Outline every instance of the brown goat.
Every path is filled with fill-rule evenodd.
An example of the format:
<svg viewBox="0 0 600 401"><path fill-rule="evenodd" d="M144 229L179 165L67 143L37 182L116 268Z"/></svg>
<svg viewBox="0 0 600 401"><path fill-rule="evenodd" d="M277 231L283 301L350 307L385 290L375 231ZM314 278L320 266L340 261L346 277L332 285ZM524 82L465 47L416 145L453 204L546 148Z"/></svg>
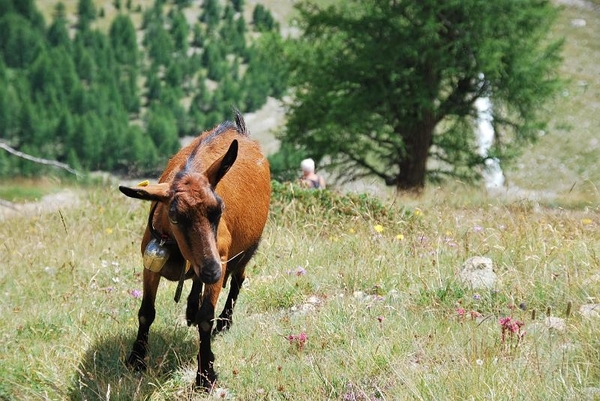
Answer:
<svg viewBox="0 0 600 401"><path fill-rule="evenodd" d="M211 349L211 334L227 329L231 325L233 309L245 276L245 267L256 250L267 219L270 199L270 172L268 163L256 142L250 139L242 115L235 111L235 123L226 122L209 131L205 132L171 158L157 184L133 187L119 186L120 191L129 197L152 201L151 209L141 246L144 257L143 298L138 314L139 330L127 363L138 369L145 369L149 329L155 318L155 299L161 276L173 281L179 281L175 299L179 300L183 280L190 278L194 281L187 301L186 318L188 325L198 325L199 335L198 369L195 384L209 390L215 384L216 376L213 366L214 355ZM230 276L231 282L227 300L213 332L216 305L221 289L225 287Z"/></svg>

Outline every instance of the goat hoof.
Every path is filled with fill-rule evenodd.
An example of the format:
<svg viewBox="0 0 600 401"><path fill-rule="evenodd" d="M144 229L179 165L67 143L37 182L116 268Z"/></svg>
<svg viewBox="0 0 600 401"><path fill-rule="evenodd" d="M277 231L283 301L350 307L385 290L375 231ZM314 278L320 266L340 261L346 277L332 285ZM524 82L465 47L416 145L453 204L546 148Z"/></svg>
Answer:
<svg viewBox="0 0 600 401"><path fill-rule="evenodd" d="M217 377L216 372L209 372L201 375L197 374L195 386L194 385L195 389L209 393L215 388Z"/></svg>
<svg viewBox="0 0 600 401"><path fill-rule="evenodd" d="M232 325L232 321L229 319L225 319L221 318L216 321L216 326L214 329L212 333L213 336L224 332L228 330L229 330Z"/></svg>
<svg viewBox="0 0 600 401"><path fill-rule="evenodd" d="M127 365L133 369L137 371L144 371L147 369L147 365L143 358L137 354L135 353L131 353L128 358L127 361Z"/></svg>

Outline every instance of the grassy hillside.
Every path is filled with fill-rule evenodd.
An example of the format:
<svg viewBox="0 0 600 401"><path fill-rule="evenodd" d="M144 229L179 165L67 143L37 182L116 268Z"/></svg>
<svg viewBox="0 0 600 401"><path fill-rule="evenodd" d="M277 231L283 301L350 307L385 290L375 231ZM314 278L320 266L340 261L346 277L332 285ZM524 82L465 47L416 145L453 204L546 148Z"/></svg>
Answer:
<svg viewBox="0 0 600 401"><path fill-rule="evenodd" d="M504 166L506 176L511 189L510 193L518 197L531 197L553 203L576 205L596 205L600 199L600 131L600 93L597 89L600 85L600 68L595 61L600 59L600 43L597 39L600 31L600 8L589 1L576 1L556 0L563 9L551 36L565 38L564 61L561 71L568 84L562 94L547 109L550 127L539 140L525 149L523 155L514 164ZM264 109L250 116L249 127L267 150L272 151L277 147L273 135L284 121L283 109L272 101ZM272 10L273 14L285 28L293 14L293 1L247 0L245 4L246 19L250 20L252 11L257 3L263 3ZM103 9L106 17L96 23L101 27L108 28L108 22L116 12L112 1L95 0L96 7ZM37 1L48 21L53 9L58 0ZM148 0L132 0L133 9L148 7L154 1ZM75 13L77 0L63 0L70 15ZM141 13L132 13L133 21L139 23ZM574 20L585 20L585 25L573 23ZM254 117L260 117L260 122Z"/></svg>
<svg viewBox="0 0 600 401"><path fill-rule="evenodd" d="M219 389L211 397L244 400L428 400L457 399L596 400L600 394L600 355L598 303L600 296L600 222L597 186L600 174L593 151L598 125L598 40L598 14L570 8L563 12L559 27L567 37L564 74L573 78L567 93L550 109L553 129L528 149L518 165L506 173L520 187L556 193L563 204L586 206L569 209L540 207L536 202L491 199L459 183L442 188L430 188L423 198L385 202L362 195L345 196L276 185L269 219L258 254L248 267L248 280L240 295L231 331L214 339ZM139 245L149 205L122 196L113 184L94 184L73 194L80 201L32 207L0 218L0 294L0 336L4 350L0 354L0 400L197 400L210 398L191 389L196 367L197 333L184 323L184 305L172 302L176 284L163 282L159 289L156 320L150 332L149 370L143 374L131 372L123 363L136 334L142 271ZM492 258L498 281L491 290L471 289L459 281L458 271L467 258L480 255ZM35 198L52 189L33 182L27 194L18 194L11 182L13 198ZM586 26L577 28L570 24L573 18L586 18ZM508 317L522 326L506 326Z"/></svg>
<svg viewBox="0 0 600 401"><path fill-rule="evenodd" d="M600 58L600 8L564 7L552 36L565 38L564 61L561 71L563 77L568 80L568 85L560 96L549 108L550 128L538 142L529 146L516 165L507 170L507 176L517 185L523 188L535 189L560 198L573 200L584 199L596 206L600 200L600 90L600 67L597 62ZM577 20L585 20L585 26L580 26Z"/></svg>
<svg viewBox="0 0 600 401"><path fill-rule="evenodd" d="M600 391L599 317L585 317L579 309L597 301L600 294L597 256L600 251L600 222L596 213L537 209L533 203L480 203L456 194L446 199L431 199L408 209L363 197L341 197L325 192L310 192L288 187L277 187L261 248L248 270L248 281L239 298L231 331L215 338L216 368L220 375L218 397L243 400L312 399L366 400L509 399L593 399ZM3 263L0 269L0 334L4 350L0 355L0 400L138 400L207 399L206 395L190 390L196 369L197 333L183 321L184 305L172 302L176 284L163 282L159 290L156 321L151 331L149 371L141 375L128 370L123 362L135 337L141 285L141 262L139 244L149 205L122 196L111 186L82 195L78 206L4 220L0 236ZM457 272L467 257L482 255L492 258L499 281L492 290L473 290L459 283ZM504 330L500 320L509 317L523 324L515 333Z"/></svg>

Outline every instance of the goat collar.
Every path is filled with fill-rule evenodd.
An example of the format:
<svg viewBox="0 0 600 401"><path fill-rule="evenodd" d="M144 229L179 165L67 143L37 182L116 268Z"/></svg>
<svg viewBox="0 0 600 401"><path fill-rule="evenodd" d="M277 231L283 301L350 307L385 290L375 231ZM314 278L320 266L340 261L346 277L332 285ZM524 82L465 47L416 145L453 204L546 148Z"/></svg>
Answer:
<svg viewBox="0 0 600 401"><path fill-rule="evenodd" d="M160 202L155 202L150 211L148 221L148 226L152 235L156 240L160 242L161 245L168 244L174 244L177 242L167 234L161 233L157 230L155 228L153 224L153 218L157 207Z"/></svg>

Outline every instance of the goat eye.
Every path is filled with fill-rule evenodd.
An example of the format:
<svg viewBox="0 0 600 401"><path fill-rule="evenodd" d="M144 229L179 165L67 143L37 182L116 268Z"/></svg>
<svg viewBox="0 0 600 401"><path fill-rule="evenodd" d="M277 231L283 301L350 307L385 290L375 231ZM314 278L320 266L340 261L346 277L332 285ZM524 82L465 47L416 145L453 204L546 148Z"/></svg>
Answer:
<svg viewBox="0 0 600 401"><path fill-rule="evenodd" d="M178 224L176 204L175 200L174 202L172 202L169 208L168 215L169 219L172 224Z"/></svg>
<svg viewBox="0 0 600 401"><path fill-rule="evenodd" d="M219 206L219 208L215 208L208 211L207 216L210 221L214 221L218 220L221 216L222 212L222 210Z"/></svg>

